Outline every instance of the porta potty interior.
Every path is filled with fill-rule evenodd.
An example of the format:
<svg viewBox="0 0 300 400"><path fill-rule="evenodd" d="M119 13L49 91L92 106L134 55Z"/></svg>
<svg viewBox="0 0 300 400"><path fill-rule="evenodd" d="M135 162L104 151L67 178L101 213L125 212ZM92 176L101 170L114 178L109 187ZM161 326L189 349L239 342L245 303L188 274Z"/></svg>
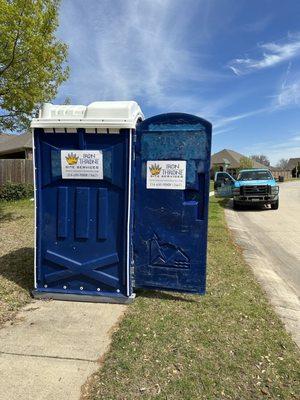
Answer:
<svg viewBox="0 0 300 400"><path fill-rule="evenodd" d="M132 296L132 284L130 280L131 235L132 223L133 136L138 122L144 119L143 114L138 104L132 101L122 102L95 102L87 106L55 105L45 103L38 117L32 121L34 143L35 191L35 286L34 297L50 297L55 299L105 301L127 302Z"/></svg>

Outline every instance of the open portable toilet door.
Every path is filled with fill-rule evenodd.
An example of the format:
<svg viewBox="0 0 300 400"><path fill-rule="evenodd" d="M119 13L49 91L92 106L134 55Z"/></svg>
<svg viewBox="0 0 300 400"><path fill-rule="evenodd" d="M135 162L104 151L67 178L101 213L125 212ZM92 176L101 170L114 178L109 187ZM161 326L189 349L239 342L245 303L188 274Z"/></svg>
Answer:
<svg viewBox="0 0 300 400"><path fill-rule="evenodd" d="M211 128L210 124L200 118L183 114L167 114L151 118L142 123L143 115L137 102L96 102L86 106L59 106L45 104L38 118L32 121L34 141L35 187L36 217L35 222L35 297L87 301L127 302L132 300L134 287L204 293L205 285L207 221ZM158 190L148 187L148 177L152 161L158 161L161 172L166 165L184 166L184 177L179 179L181 183L177 189ZM156 202L158 209L149 210Z"/></svg>
<svg viewBox="0 0 300 400"><path fill-rule="evenodd" d="M205 293L206 279L206 267L210 161L211 143L211 124L203 119L196 116L182 113L169 113L152 117L140 123L137 127L135 181L134 234L133 240L134 246L135 286L143 288L167 290L201 294Z"/></svg>

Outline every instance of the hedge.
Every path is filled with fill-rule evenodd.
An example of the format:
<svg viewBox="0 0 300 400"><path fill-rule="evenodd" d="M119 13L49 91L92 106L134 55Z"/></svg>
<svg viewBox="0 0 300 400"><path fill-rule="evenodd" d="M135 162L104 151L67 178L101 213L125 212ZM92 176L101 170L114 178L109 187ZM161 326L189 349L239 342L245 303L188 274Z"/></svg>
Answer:
<svg viewBox="0 0 300 400"><path fill-rule="evenodd" d="M12 201L33 197L34 189L32 184L24 183L16 183L8 182L0 186L0 201Z"/></svg>

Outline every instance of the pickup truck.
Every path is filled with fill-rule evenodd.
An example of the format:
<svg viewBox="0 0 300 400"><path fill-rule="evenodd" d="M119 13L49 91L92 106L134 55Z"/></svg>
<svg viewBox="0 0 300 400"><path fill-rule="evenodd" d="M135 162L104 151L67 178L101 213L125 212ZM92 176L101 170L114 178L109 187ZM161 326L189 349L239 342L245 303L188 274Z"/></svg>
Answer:
<svg viewBox="0 0 300 400"><path fill-rule="evenodd" d="M270 170L266 169L244 169L239 171L238 175L236 179L226 172L217 172L215 175L214 188L216 197L233 197L233 207L237 209L244 205L256 204L263 205L270 205L272 210L277 210L279 206L279 188Z"/></svg>

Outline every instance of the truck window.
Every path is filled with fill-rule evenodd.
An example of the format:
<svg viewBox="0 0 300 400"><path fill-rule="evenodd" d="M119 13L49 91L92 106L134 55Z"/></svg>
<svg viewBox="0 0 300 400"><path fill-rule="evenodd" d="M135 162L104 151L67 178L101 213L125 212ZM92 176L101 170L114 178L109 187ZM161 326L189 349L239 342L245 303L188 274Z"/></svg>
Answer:
<svg viewBox="0 0 300 400"><path fill-rule="evenodd" d="M238 181L265 180L270 180L274 179L270 171L243 171L239 173L237 179Z"/></svg>
<svg viewBox="0 0 300 400"><path fill-rule="evenodd" d="M218 172L217 176L216 177L216 181L219 182L223 182L227 183L228 182L233 181L232 177L227 173L226 172L222 173L223 172Z"/></svg>

